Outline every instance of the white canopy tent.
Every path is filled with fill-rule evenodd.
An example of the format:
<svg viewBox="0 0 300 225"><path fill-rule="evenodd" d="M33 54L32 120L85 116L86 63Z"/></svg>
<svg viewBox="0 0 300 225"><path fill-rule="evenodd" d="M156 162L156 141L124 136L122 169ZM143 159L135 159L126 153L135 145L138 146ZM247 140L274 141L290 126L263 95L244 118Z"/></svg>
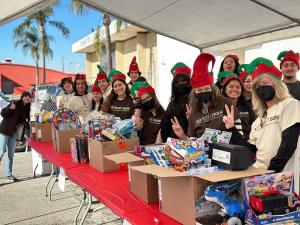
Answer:
<svg viewBox="0 0 300 225"><path fill-rule="evenodd" d="M79 0L88 6L122 19L130 23L191 45L205 51L218 52L222 52L276 40L300 36L300 4L299 0L193 0L90 0ZM0 25L23 16L28 15L41 9L56 1L54 0L2 0L0 11Z"/></svg>
<svg viewBox="0 0 300 225"><path fill-rule="evenodd" d="M2 25L8 22L16 19L23 16L29 15L40 10L41 9L51 4L54 1L48 0L1 0L0 15L0 25Z"/></svg>
<svg viewBox="0 0 300 225"><path fill-rule="evenodd" d="M122 19L130 23L147 29L163 35L189 44L205 51L209 51L213 52L224 51L257 44L270 41L300 36L300 4L299 0L206 0L129 0L79 0L91 7L102 11Z"/></svg>

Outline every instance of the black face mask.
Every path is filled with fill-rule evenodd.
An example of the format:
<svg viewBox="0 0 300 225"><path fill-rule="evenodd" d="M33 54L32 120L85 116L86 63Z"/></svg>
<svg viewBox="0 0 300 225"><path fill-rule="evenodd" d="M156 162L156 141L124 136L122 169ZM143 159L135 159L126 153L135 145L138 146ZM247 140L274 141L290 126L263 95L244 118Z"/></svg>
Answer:
<svg viewBox="0 0 300 225"><path fill-rule="evenodd" d="M191 88L190 87L189 83L177 83L179 84L175 84L175 93L178 95L184 95L189 93Z"/></svg>
<svg viewBox="0 0 300 225"><path fill-rule="evenodd" d="M142 109L146 110L146 111L151 109L154 108L155 104L155 99L153 98L148 98L150 99L145 100L147 101L141 102Z"/></svg>
<svg viewBox="0 0 300 225"><path fill-rule="evenodd" d="M212 99L213 95L213 93L211 92L204 92L196 94L196 98L199 102L203 103L207 103L208 102Z"/></svg>
<svg viewBox="0 0 300 225"><path fill-rule="evenodd" d="M263 85L265 86L260 86L260 87L256 89L258 95L262 100L266 102L272 100L274 98L275 94L276 93L274 88L272 86L268 85Z"/></svg>

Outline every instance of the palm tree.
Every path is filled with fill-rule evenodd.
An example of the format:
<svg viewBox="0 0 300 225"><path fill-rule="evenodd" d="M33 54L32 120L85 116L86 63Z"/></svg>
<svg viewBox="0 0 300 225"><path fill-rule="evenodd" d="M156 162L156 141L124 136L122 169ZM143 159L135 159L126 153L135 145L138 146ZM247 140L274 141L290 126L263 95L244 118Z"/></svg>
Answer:
<svg viewBox="0 0 300 225"><path fill-rule="evenodd" d="M110 27L109 27L111 23L110 16L108 14L104 14L103 19L103 24L105 28L106 37L105 42L107 57L107 61L108 71L111 71L112 69L112 64L111 47L111 42L110 31Z"/></svg>
<svg viewBox="0 0 300 225"><path fill-rule="evenodd" d="M102 37L100 32L100 28L101 27L97 26L95 36L94 49L95 47L96 57L100 58L99 59L99 64L100 62L100 61L103 51L102 53L103 43Z"/></svg>
<svg viewBox="0 0 300 225"><path fill-rule="evenodd" d="M112 69L111 40L110 31L110 27L111 21L110 17L106 12L103 17L103 24L105 28L105 45L107 56L107 67L108 71L111 71ZM87 12L87 8L84 5L84 4L76 0L72 0L71 4L71 8L75 15L83 15ZM99 59L101 58L102 46L102 41L99 27L97 27L95 39L95 45L94 45L96 53L99 57ZM116 28L117 32L119 32L121 27L122 21L118 19L117 18L116 24Z"/></svg>
<svg viewBox="0 0 300 225"><path fill-rule="evenodd" d="M28 29L18 33L17 35L15 32L14 37L15 43L15 47L21 46L23 51L26 56L29 51L31 55L35 62L36 70L36 91L38 90L39 80L39 68L40 48L40 41L37 29L33 27L28 28Z"/></svg>
<svg viewBox="0 0 300 225"><path fill-rule="evenodd" d="M45 84L46 80L46 56L49 56L50 51L52 54L52 51L49 44L50 40L46 38L49 37L46 32L46 24L48 24L56 28L62 33L64 37L68 37L70 32L68 28L66 27L62 21L60 21L52 20L51 17L54 13L53 8L50 6L29 16L18 26L16 28L14 32L17 33L21 32L25 29L29 27L34 23L38 26L39 33L40 37L39 36L41 47L42 56L43 76L43 81ZM50 56L51 58L51 53Z"/></svg>

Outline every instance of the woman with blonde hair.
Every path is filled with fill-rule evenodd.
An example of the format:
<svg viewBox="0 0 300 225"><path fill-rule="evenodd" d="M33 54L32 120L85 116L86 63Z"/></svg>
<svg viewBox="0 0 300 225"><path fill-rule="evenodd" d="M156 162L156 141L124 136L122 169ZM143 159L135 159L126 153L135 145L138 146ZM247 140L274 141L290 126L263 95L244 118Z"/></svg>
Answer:
<svg viewBox="0 0 300 225"><path fill-rule="evenodd" d="M236 144L245 145L256 151L256 162L252 165L257 168L263 168L273 170L276 172L287 171L294 167L292 158L296 150L300 132L300 103L289 95L286 85L281 81L282 75L281 71L274 66L269 66L261 62L253 74L252 99L253 107L257 114L257 118L252 125L249 142L250 144L242 139L234 140ZM227 111L228 115L223 118L227 128L236 133L233 123L234 112Z"/></svg>

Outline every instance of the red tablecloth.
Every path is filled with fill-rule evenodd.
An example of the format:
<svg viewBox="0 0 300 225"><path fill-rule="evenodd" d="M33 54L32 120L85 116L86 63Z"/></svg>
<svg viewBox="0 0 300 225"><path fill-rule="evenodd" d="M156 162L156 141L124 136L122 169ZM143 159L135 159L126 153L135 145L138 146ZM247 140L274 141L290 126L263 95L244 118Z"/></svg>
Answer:
<svg viewBox="0 0 300 225"><path fill-rule="evenodd" d="M160 212L159 211L158 204L148 204L134 196L128 189L128 175L127 171L122 171L110 173L102 173L89 166L89 164L78 164L72 162L70 153L59 153L53 150L52 143L44 143L30 142L29 145L47 160L55 165L64 169L67 176L76 184L85 190L109 208L117 215L127 220L132 224L141 225L176 225L181 224Z"/></svg>

